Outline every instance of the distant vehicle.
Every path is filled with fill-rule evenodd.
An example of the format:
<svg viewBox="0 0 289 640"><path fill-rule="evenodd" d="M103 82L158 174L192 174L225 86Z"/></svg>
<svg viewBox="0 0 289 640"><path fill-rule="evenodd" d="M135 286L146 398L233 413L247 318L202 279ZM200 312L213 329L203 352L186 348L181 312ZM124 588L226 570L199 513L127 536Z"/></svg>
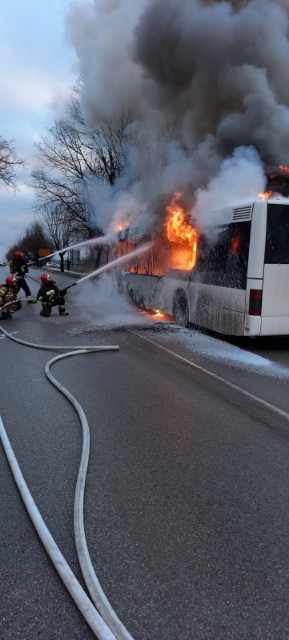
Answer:
<svg viewBox="0 0 289 640"><path fill-rule="evenodd" d="M7 265L6 261L0 261L0 266L5 266L3 267L7 266Z"/></svg>
<svg viewBox="0 0 289 640"><path fill-rule="evenodd" d="M51 267L56 267L57 265L54 261L50 261L46 263L46 266Z"/></svg>

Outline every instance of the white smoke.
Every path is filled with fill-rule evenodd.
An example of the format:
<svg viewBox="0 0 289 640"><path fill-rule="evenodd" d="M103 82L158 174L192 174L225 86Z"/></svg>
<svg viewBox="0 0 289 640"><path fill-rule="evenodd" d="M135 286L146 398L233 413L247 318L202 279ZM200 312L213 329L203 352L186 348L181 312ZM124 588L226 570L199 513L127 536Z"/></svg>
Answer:
<svg viewBox="0 0 289 640"><path fill-rule="evenodd" d="M132 39L132 33L144 6L143 0L96 0L92 2L73 2L67 16L66 25L68 39L74 47L79 60L80 68L84 82L82 97L82 104L84 113L88 121L92 126L96 126L103 117L118 117L124 107L130 104L135 108L140 100L138 95L141 87L141 68L131 60L128 49Z"/></svg>
<svg viewBox="0 0 289 640"><path fill-rule="evenodd" d="M246 201L255 199L257 194L264 191L265 187L265 178L261 161L255 149L247 147L248 148L237 148L231 157L224 160L221 164L218 175L210 180L207 189L203 190L200 189L196 191L196 204L192 211L192 218L198 220L200 226L205 227L209 221L207 212L214 211L219 208L245 204Z"/></svg>
<svg viewBox="0 0 289 640"><path fill-rule="evenodd" d="M127 297L121 294L118 289L118 283L116 278L107 274L103 274L93 282L84 282L77 287L77 296L71 293L69 304L70 308L77 307L77 313L80 323L77 328L70 332L76 334L87 332L94 332L96 328L114 329L120 327L125 327L141 325L146 325L150 326L152 319L149 315L145 315L130 302Z"/></svg>
<svg viewBox="0 0 289 640"><path fill-rule="evenodd" d="M287 79L289 52L288 30L289 0L234 0L218 2L214 0L96 0L92 2L73 2L67 17L67 35L76 51L83 80L82 109L89 124L97 127L104 117L116 119L125 108L131 110L126 167L112 188L95 184L91 190L91 198L105 232L113 220L127 218L130 225L134 220L138 227L143 223L146 230L160 224L166 205L176 191L181 192L186 206L199 212L208 205L255 197L265 186L263 162L289 164L289 85Z"/></svg>

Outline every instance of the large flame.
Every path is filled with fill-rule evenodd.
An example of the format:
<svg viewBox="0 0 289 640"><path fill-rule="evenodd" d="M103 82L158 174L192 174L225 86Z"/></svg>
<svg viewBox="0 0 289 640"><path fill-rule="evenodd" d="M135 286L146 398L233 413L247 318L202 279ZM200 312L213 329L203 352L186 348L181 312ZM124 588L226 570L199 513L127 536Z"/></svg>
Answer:
<svg viewBox="0 0 289 640"><path fill-rule="evenodd" d="M183 248L174 249L173 256L173 261L172 268L177 268L187 270L191 269L196 265L198 233L187 221L186 216L179 202L180 198L180 194L176 193L173 199L167 208L167 215L164 226L166 236L169 241L177 245L182 245Z"/></svg>
<svg viewBox="0 0 289 640"><path fill-rule="evenodd" d="M197 238L197 232L192 226L187 223L185 214L178 202L180 197L180 193L177 193L167 208L167 217L165 223L166 235L169 241L184 244L193 248L196 244Z"/></svg>

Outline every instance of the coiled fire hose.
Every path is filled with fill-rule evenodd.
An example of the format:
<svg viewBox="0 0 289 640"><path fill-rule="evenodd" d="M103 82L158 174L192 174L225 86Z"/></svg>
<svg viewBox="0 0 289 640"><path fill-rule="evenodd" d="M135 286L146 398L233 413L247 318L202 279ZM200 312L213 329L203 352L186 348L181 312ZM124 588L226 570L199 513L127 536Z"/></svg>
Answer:
<svg viewBox="0 0 289 640"><path fill-rule="evenodd" d="M38 509L26 484L9 440L2 420L0 415L0 437L13 475L24 503L39 536L50 558L76 604L95 635L100 640L134 640L120 620L108 601L96 576L90 557L87 545L84 527L84 496L90 445L90 435L87 417L81 406L75 398L50 372L50 368L53 364L61 359L77 355L94 352L119 350L118 345L100 346L56 346L40 345L23 341L7 332L1 325L0 331L9 339L19 344L33 348L55 351L66 351L66 353L57 356L48 361L45 367L45 373L50 382L69 400L78 414L82 427L83 441L81 458L76 486L74 502L74 529L76 548L79 562L86 585L92 599L90 600L73 573L49 531Z"/></svg>

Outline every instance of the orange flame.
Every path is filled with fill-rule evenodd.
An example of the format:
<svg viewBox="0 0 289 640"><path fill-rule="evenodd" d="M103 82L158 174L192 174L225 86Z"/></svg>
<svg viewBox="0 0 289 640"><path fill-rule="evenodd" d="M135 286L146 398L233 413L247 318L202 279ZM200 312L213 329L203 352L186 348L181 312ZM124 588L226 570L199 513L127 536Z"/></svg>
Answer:
<svg viewBox="0 0 289 640"><path fill-rule="evenodd" d="M154 308L141 305L141 313L144 314L148 314L152 320L162 318L169 321L173 318L172 317L159 310Z"/></svg>
<svg viewBox="0 0 289 640"><path fill-rule="evenodd" d="M179 203L180 195L177 192L172 201L167 208L167 217L164 224L165 231L167 239L172 243L185 246L187 250L190 249L189 256L188 253L184 248L182 261L180 253L178 259L179 268L188 270L193 268L195 266L197 253L197 245L198 235L196 230L191 225L187 223L186 216Z"/></svg>
<svg viewBox="0 0 289 640"><path fill-rule="evenodd" d="M239 252L241 245L241 237L238 235L236 235L232 238L230 246L230 251L231 255L235 255Z"/></svg>
<svg viewBox="0 0 289 640"><path fill-rule="evenodd" d="M263 193L259 193L258 196L260 199L265 200L269 199L271 197L273 192L269 190L269 191Z"/></svg>
<svg viewBox="0 0 289 640"><path fill-rule="evenodd" d="M128 226L129 225L125 222L116 222L114 226L114 230L115 232L119 232L127 228Z"/></svg>
<svg viewBox="0 0 289 640"><path fill-rule="evenodd" d="M157 318L163 318L164 316L164 314L159 310L155 309L154 312L154 317Z"/></svg>

